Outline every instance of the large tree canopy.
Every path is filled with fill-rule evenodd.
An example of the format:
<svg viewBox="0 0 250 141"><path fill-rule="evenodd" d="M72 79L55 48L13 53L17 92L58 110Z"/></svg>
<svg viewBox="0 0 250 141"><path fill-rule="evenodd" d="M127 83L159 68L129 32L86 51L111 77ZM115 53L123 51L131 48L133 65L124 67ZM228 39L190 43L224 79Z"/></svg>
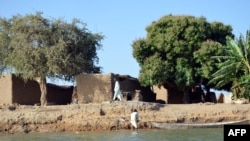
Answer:
<svg viewBox="0 0 250 141"><path fill-rule="evenodd" d="M169 82L173 82L181 89L187 86L193 85L201 80L205 80L205 83L218 68L215 64L216 60L211 59L211 56L223 54L224 50L224 46L226 43L226 36L230 36L233 37L231 26L216 22L209 23L203 16L198 18L191 16L177 16L169 15L161 18L157 21L151 22L153 23L146 28L147 33L146 37L135 40L132 45L133 49L133 55L141 67L139 78L140 82L144 85L150 86L160 84L166 84Z"/></svg>
<svg viewBox="0 0 250 141"><path fill-rule="evenodd" d="M2 70L8 68L25 80L40 78L39 80L41 92L41 104L46 106L46 96L47 92L46 87L46 77L55 77L62 78L66 80L73 80L76 74L87 73L100 72L101 68L96 65L98 62L97 50L101 48L100 42L103 38L103 36L99 34L93 34L86 28L86 24L75 18L70 24L61 19L53 20L42 17L42 13L39 13L26 15L25 16L17 15L9 19L4 18L0 18L0 61Z"/></svg>

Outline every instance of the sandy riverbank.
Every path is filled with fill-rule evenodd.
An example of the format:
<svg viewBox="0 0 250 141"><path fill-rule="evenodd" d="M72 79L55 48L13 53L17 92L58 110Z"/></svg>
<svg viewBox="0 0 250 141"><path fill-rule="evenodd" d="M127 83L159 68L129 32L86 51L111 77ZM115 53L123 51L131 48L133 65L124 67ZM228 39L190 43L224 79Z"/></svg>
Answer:
<svg viewBox="0 0 250 141"><path fill-rule="evenodd" d="M124 117L129 121L130 117L131 109L136 108L139 113L139 129L151 129L153 128L150 121L159 121L173 123L179 122L188 123L207 123L212 122L235 121L239 120L250 119L250 104L215 104L211 103L185 104L162 104L139 102L134 102L116 102L110 103L110 102L86 104L55 106L48 106L44 107L38 106L30 106L20 105L16 106L0 105L0 134L34 133L37 132L81 132L86 131L109 130L115 130L117 127L117 120ZM131 126L129 122L119 122L119 129L131 130Z"/></svg>

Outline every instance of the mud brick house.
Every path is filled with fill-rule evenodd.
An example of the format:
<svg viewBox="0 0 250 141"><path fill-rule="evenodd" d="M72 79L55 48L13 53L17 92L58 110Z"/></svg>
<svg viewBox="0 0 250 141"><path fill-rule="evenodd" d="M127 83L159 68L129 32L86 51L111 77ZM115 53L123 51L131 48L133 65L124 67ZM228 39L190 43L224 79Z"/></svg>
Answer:
<svg viewBox="0 0 250 141"><path fill-rule="evenodd" d="M151 87L142 87L137 78L132 77L128 75L123 75L111 73L107 74L84 74L76 76L77 91L79 103L89 103L96 102L111 101L113 97L114 91L114 82L115 84L114 78L116 77L120 78L120 88L123 94L123 100L128 101L128 100L135 101L155 102L166 104L182 104L183 102L183 94L181 94L178 90L173 87L166 89L162 86L162 87L155 86Z"/></svg>
<svg viewBox="0 0 250 141"><path fill-rule="evenodd" d="M111 101L113 97L114 91L113 92L114 86L114 79L115 77L119 77L121 81L120 82L120 88L124 96L123 95L123 100L139 100L148 102L152 102L155 101L156 95L151 91L149 87L144 87L140 86L139 80L128 75L121 75L111 73L107 74L84 74L76 76L77 92L79 100L79 103L89 103L96 102ZM136 97L140 95L141 99Z"/></svg>
<svg viewBox="0 0 250 141"><path fill-rule="evenodd" d="M157 103L168 104L181 104L185 103L183 101L183 94L178 91L175 87L170 87L167 89L162 86L161 87L157 86L153 86L151 89L155 94L156 92L156 101Z"/></svg>
<svg viewBox="0 0 250 141"><path fill-rule="evenodd" d="M111 73L107 74L84 74L76 76L76 84L78 100L78 104L87 103L97 103L107 101L111 101L113 97L114 91L114 78L116 77L120 78L120 85L123 96L123 101L136 101L155 102L171 104L183 103L183 96L173 89L166 89L163 87L160 88L156 86L152 87L145 87L141 86L137 78L134 78L128 75L122 75ZM0 76L0 104L13 104L15 103L23 105L32 105L40 103L40 96L41 94L38 82L36 81L29 81L25 83L22 79L19 78L14 75L9 74ZM71 103L74 86L61 86L53 84L47 83L47 100L49 105L65 105Z"/></svg>
<svg viewBox="0 0 250 141"><path fill-rule="evenodd" d="M0 78L0 104L15 104L13 103L24 105L33 105L39 103L40 103L40 96L41 94L38 82L36 81L31 81L25 82L21 79L11 74L7 74L9 75L1 75ZM60 105L67 104L71 102L71 97L73 90L73 86L59 86L52 84L47 84L47 98L48 104L53 104Z"/></svg>
<svg viewBox="0 0 250 141"><path fill-rule="evenodd" d="M77 93L78 97L78 102L80 103L84 103L101 102L110 100L112 96L112 75L110 74L105 75L101 74L81 74L83 75L78 75L76 78Z"/></svg>
<svg viewBox="0 0 250 141"><path fill-rule="evenodd" d="M166 89L162 87L154 86L151 88L154 93L156 93L156 100L157 102L165 104L168 103L168 93L167 89Z"/></svg>
<svg viewBox="0 0 250 141"><path fill-rule="evenodd" d="M14 75L8 74L10 75L2 75L0 78L0 103L3 104L14 104L14 103L27 105L31 105L36 103L40 103L40 92L39 85L37 82L33 81L29 81L26 83L21 79L17 77Z"/></svg>

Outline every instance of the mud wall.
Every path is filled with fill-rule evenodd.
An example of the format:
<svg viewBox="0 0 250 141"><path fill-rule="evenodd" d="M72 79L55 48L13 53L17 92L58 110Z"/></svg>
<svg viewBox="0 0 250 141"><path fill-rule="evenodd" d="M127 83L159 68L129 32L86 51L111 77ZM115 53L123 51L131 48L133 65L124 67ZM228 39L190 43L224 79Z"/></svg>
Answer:
<svg viewBox="0 0 250 141"><path fill-rule="evenodd" d="M105 101L110 101L113 99L114 91L115 78L119 78L120 80L120 88L123 94L123 99L130 101L136 100L135 93L136 90L140 90L140 92L142 96L142 101L150 102L154 102L156 98L156 94L151 91L150 87L144 87L140 86L138 79L131 77L127 75L122 75L110 73L111 74L90 74L78 75L76 78L77 89L78 99L79 103L97 103Z"/></svg>
<svg viewBox="0 0 250 141"><path fill-rule="evenodd" d="M122 98L127 98L127 100L138 101L138 95L136 93L137 89L138 91L139 89L140 97L142 97L140 101L151 102L155 102L156 100L156 94L152 91L150 87L146 87L142 86L141 85L137 78L132 77L128 75L119 75L120 81L120 85L122 93L126 96L128 94L132 97L124 97Z"/></svg>
<svg viewBox="0 0 250 141"><path fill-rule="evenodd" d="M163 104L168 103L168 93L167 89L165 89L162 85L161 87L155 86L153 86L152 89L153 92L156 93L156 101L158 101L160 103L165 103Z"/></svg>
<svg viewBox="0 0 250 141"><path fill-rule="evenodd" d="M25 82L21 79L17 77L14 75L12 75L12 99L13 99L12 103L17 103L23 105L32 105L36 103L40 103L40 96L41 94L38 82L36 81L29 81Z"/></svg>
<svg viewBox="0 0 250 141"><path fill-rule="evenodd" d="M11 104L12 102L12 84L11 75L1 75L0 78L0 104Z"/></svg>
<svg viewBox="0 0 250 141"><path fill-rule="evenodd" d="M124 75L120 75L121 78L120 85L121 90L125 92L134 92L135 90L139 90L141 89L140 84L138 80L132 77Z"/></svg>
<svg viewBox="0 0 250 141"><path fill-rule="evenodd" d="M139 81L135 78L131 77L127 75L119 75L120 81L119 80L120 84L120 88L123 94L123 99L127 100L125 101L129 101L138 100L135 98L136 94L136 90L141 90L141 87ZM113 84L115 83L113 80ZM112 89L114 89L113 87ZM142 94L141 92L140 94ZM142 99L143 101L143 98Z"/></svg>
<svg viewBox="0 0 250 141"><path fill-rule="evenodd" d="M108 101L112 100L113 91L112 90L113 86L112 81L114 76L111 72L110 74L88 74L78 75L76 78L77 91L78 99L79 103L84 103L99 102Z"/></svg>
<svg viewBox="0 0 250 141"><path fill-rule="evenodd" d="M0 104L15 104L13 103L24 105L32 105L40 103L40 99L41 93L39 85L40 84L36 81L31 80L26 82L19 78L14 75L9 74L7 75L2 75L0 78ZM68 104L71 102L71 96L73 92L73 86L66 87L64 86L60 86L49 84L47 84L47 97L48 103L59 105Z"/></svg>

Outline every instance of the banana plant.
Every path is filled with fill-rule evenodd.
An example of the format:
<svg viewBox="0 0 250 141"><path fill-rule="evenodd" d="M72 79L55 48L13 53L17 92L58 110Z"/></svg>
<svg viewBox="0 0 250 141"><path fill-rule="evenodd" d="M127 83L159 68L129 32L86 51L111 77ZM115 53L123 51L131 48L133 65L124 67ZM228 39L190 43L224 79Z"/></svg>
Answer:
<svg viewBox="0 0 250 141"><path fill-rule="evenodd" d="M225 48L225 55L221 56L214 56L211 58L220 60L220 64L218 62L219 70L215 72L212 76L212 79L208 82L211 83L216 84L216 87L219 88L227 84L231 83L232 85L231 90L233 94L233 98L236 99L241 98L245 98L250 99L250 63L249 65L250 57L250 35L248 30L245 39L241 34L239 39L233 39L229 37L227 39L227 44Z"/></svg>

